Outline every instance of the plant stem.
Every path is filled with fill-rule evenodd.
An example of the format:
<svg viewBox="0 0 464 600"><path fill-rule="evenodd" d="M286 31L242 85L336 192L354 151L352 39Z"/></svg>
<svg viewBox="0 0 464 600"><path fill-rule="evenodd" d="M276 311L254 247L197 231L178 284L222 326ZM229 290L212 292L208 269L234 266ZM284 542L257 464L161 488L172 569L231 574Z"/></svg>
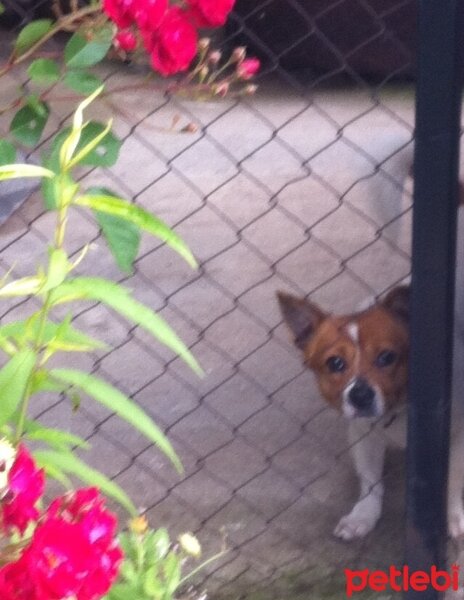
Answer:
<svg viewBox="0 0 464 600"><path fill-rule="evenodd" d="M195 575L202 570L208 565L213 562L219 559L223 555L227 554L228 550L222 550L222 551L211 557L202 563L185 576L179 581L178 588L179 588Z"/></svg>
<svg viewBox="0 0 464 600"><path fill-rule="evenodd" d="M39 359L44 342L45 329L50 311L52 307L52 290L49 290L45 295L42 306L38 312L40 316L38 330L34 342L34 350L36 354L36 362L29 377L22 400L15 436L16 444L20 441L24 431L25 422L32 393L32 386L33 378L41 364ZM60 203L55 230L54 249L59 249L63 248L69 202L65 201ZM62 199L65 197L65 191L66 185L62 177L58 177L57 196Z"/></svg>

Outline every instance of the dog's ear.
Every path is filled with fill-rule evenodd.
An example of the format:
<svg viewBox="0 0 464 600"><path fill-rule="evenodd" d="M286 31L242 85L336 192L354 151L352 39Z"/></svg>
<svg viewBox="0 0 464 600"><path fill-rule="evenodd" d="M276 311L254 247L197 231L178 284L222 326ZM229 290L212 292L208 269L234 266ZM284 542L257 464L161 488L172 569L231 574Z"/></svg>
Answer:
<svg viewBox="0 0 464 600"><path fill-rule="evenodd" d="M404 323L408 324L410 312L409 308L410 304L410 286L406 285L402 285L394 288L387 294L382 303L385 308L391 312Z"/></svg>
<svg viewBox="0 0 464 600"><path fill-rule="evenodd" d="M310 302L305 299L296 297L286 293L278 291L277 296L280 308L285 321L294 335L294 342L298 348L303 350L317 327L327 316L318 306Z"/></svg>

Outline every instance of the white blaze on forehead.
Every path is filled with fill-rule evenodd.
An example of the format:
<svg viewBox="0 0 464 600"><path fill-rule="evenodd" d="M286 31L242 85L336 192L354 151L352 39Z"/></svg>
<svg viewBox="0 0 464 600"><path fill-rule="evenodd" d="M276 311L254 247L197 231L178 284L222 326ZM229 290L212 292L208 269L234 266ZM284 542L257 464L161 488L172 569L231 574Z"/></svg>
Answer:
<svg viewBox="0 0 464 600"><path fill-rule="evenodd" d="M354 322L350 322L346 327L346 330L348 335L356 345L359 343L359 329L358 324Z"/></svg>

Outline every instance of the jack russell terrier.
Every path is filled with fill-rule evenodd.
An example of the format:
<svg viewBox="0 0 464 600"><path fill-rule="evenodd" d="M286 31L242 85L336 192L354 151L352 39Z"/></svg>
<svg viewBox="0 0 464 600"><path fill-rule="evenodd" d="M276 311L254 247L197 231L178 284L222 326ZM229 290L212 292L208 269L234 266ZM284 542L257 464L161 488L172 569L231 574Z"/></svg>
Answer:
<svg viewBox="0 0 464 600"><path fill-rule="evenodd" d="M296 346L303 352L305 364L314 372L321 393L327 402L344 415L348 421L349 437L356 470L360 484L360 496L352 510L340 520L334 531L335 536L347 540L363 537L373 529L381 515L383 492L382 474L386 447L392 445L405 448L406 442L406 403L408 371L408 340L409 286L399 286L388 293L384 299L362 311L340 316L331 315L312 302L281 292L277 294L283 316L293 335ZM451 537L458 537L464 534L464 513L462 495L464 484L464 426L458 427L459 423L464 423L461 403L464 386L464 269L457 270L453 374L453 409L448 494L448 526ZM458 264L464 264L464 239L459 239L457 248ZM458 229L464 231L463 214L459 216L463 226Z"/></svg>

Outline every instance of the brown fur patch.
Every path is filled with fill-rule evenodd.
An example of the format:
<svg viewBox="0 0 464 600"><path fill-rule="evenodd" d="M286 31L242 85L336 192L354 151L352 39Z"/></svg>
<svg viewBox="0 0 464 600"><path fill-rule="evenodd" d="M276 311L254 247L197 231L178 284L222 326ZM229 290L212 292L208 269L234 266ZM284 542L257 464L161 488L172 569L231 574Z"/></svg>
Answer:
<svg viewBox="0 0 464 600"><path fill-rule="evenodd" d="M304 349L305 362L315 372L320 390L328 402L337 408L341 407L343 390L354 377L363 377L370 385L382 390L387 409L399 402L406 395L408 358L408 332L406 326L381 305L377 305L362 313L346 316L326 318L316 329ZM338 355L347 363L344 372L331 372L327 365L327 358ZM395 352L397 359L389 366L380 367L376 363L379 354L386 350ZM350 323L356 323L359 332L358 341L353 340L345 327Z"/></svg>

